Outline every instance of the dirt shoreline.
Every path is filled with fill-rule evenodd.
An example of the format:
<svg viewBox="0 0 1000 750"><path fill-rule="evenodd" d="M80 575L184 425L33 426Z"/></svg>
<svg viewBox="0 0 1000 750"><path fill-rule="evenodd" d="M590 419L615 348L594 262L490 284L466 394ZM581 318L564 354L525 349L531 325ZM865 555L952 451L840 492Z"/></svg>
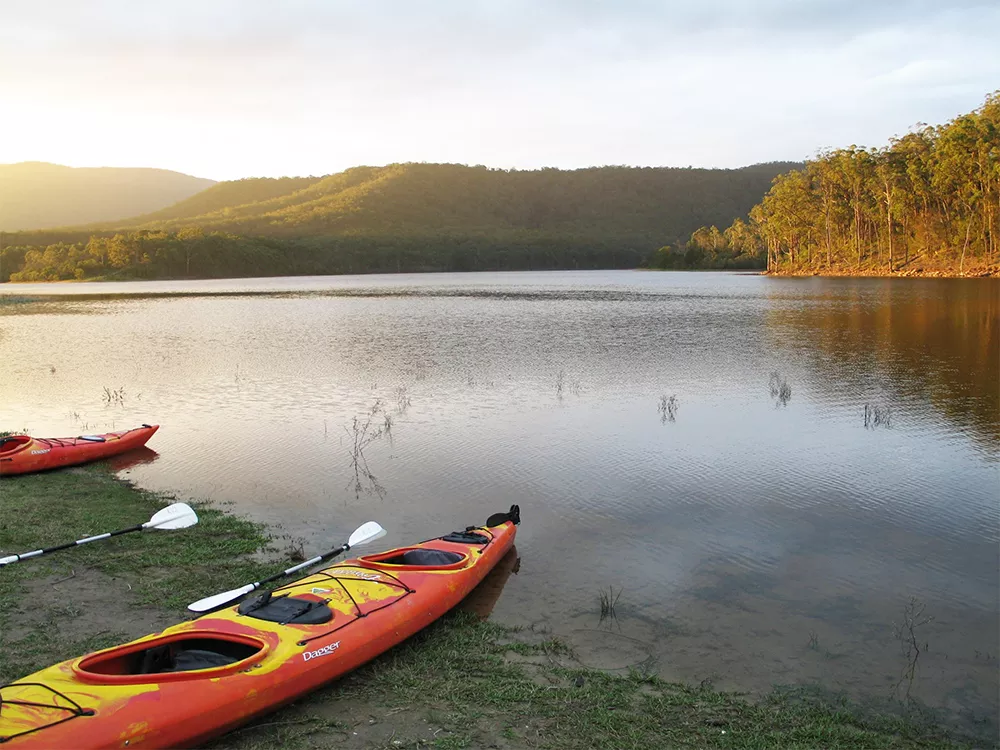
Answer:
<svg viewBox="0 0 1000 750"><path fill-rule="evenodd" d="M760 275L784 277L801 277L814 276L847 277L916 278L1000 278L1000 265L979 265L960 270L947 267L934 267L930 268L920 267L891 270L883 268L873 268L791 269L763 270Z"/></svg>

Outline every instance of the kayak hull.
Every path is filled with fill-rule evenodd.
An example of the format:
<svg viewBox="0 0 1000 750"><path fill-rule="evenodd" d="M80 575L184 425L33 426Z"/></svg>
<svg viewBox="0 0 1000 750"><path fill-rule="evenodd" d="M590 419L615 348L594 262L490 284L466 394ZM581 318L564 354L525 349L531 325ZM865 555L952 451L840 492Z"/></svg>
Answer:
<svg viewBox="0 0 1000 750"><path fill-rule="evenodd" d="M0 438L0 476L18 475L71 466L108 458L145 445L158 429L158 425L144 425L130 430L69 438L35 438L24 435Z"/></svg>
<svg viewBox="0 0 1000 750"><path fill-rule="evenodd" d="M513 519L499 525L474 529L486 543L465 543L438 539L337 564L274 591L267 605L241 613L251 600L203 616L127 644L55 665L0 689L4 710L0 717L0 740L10 747L143 748L191 747L292 701L362 665L416 633L458 604L512 548L516 531ZM183 671L144 673L136 665L173 648L177 664L182 654L226 652L229 663ZM299 606L303 602L319 602L309 613L331 619L305 624L262 619L281 601ZM426 554L447 554L447 563L413 564L404 560Z"/></svg>

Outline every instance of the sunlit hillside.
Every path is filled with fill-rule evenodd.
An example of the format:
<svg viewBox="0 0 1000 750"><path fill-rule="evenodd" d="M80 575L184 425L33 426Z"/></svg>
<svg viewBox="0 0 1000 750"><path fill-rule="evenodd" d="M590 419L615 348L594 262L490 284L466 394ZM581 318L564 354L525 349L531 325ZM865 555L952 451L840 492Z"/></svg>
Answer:
<svg viewBox="0 0 1000 750"><path fill-rule="evenodd" d="M140 216L125 217L121 224L127 226L138 224L169 222L217 213L228 216L236 207L251 206L293 195L324 178L318 177L285 177L281 178L249 178L217 183L208 188L163 209Z"/></svg>
<svg viewBox="0 0 1000 750"><path fill-rule="evenodd" d="M407 163L377 168L359 167L318 179L250 180L222 183L167 210L118 223L115 228L145 228L171 231L189 227L259 236L315 236L353 234L392 234L525 231L578 236L649 237L650 242L663 242L685 236L701 225L724 222L745 214L766 191L777 174L799 165L781 162L732 170L608 167L573 170L503 170L447 164Z"/></svg>

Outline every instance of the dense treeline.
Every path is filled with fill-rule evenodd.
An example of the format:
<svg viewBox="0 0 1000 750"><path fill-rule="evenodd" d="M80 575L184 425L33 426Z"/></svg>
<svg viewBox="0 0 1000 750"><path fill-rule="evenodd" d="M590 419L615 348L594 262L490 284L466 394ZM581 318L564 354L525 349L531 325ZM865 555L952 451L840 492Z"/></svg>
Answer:
<svg viewBox="0 0 1000 750"><path fill-rule="evenodd" d="M722 232L715 226L702 227L695 231L686 243L660 247L647 262L649 267L663 270L678 269L764 269L767 257L753 234L753 228L738 217L729 228Z"/></svg>
<svg viewBox="0 0 1000 750"><path fill-rule="evenodd" d="M765 268L778 273L889 273L910 270L955 272L995 270L1000 258L1000 92L996 92L980 108L939 127L922 127L880 149L851 147L825 153L802 168L777 176L762 202L751 209L749 221L737 217L723 232L714 225L698 228L686 242L662 247L648 261L654 268Z"/></svg>
<svg viewBox="0 0 1000 750"><path fill-rule="evenodd" d="M218 234L205 234L197 230L178 234L145 231L116 234L109 237L95 236L84 242L71 243L59 242L43 247L21 246L5 247L0 257L0 281L37 282L99 277L124 278L156 278L164 276L213 276L266 274L268 269L281 259L280 249L252 239Z"/></svg>
<svg viewBox="0 0 1000 750"><path fill-rule="evenodd" d="M523 233L507 236L503 243L464 234L402 237L357 235L345 238L264 238L188 229L177 232L134 231L94 237L85 242L58 242L42 247L18 245L4 247L0 255L0 281L28 282L99 278L112 279L213 278L282 275L446 271L635 268L648 256L648 246L620 239L605 241L580 241L552 235Z"/></svg>
<svg viewBox="0 0 1000 750"><path fill-rule="evenodd" d="M1000 92L995 92L979 109L938 127L925 126L875 150L853 146L825 153L802 168L779 176L760 204L751 209L749 226L738 220L721 235L726 250L765 258L768 269L777 272L894 272L915 267L963 272L970 268L994 268L1000 259ZM705 247L706 232L717 240L719 232L712 226L693 244Z"/></svg>
<svg viewBox="0 0 1000 750"><path fill-rule="evenodd" d="M85 229L8 234L0 264L0 280L28 281L100 277L123 278L195 277L414 271L631 268L646 264L654 249L685 237L701 224L727 222L749 210L789 162L727 170L607 167L568 171L552 169L523 171L441 164L411 164L356 168L322 178L291 178L220 183L165 210L128 222L129 226L92 232Z"/></svg>

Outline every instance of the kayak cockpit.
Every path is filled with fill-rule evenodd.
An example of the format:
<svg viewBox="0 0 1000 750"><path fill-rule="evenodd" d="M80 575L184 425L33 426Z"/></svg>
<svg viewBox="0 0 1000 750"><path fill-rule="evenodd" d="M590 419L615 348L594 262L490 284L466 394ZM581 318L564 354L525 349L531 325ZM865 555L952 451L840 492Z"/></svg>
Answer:
<svg viewBox="0 0 1000 750"><path fill-rule="evenodd" d="M419 547L400 548L377 554L365 556L358 558L368 566L402 570L453 570L463 568L468 564L469 558L468 554L453 551Z"/></svg>
<svg viewBox="0 0 1000 750"><path fill-rule="evenodd" d="M0 438L0 455L13 453L25 447L33 439L29 436L25 435L16 435Z"/></svg>
<svg viewBox="0 0 1000 750"><path fill-rule="evenodd" d="M240 671L261 660L270 649L263 640L239 634L209 631L185 631L129 644L94 653L77 660L72 668L78 678L91 683L130 684L212 678Z"/></svg>

